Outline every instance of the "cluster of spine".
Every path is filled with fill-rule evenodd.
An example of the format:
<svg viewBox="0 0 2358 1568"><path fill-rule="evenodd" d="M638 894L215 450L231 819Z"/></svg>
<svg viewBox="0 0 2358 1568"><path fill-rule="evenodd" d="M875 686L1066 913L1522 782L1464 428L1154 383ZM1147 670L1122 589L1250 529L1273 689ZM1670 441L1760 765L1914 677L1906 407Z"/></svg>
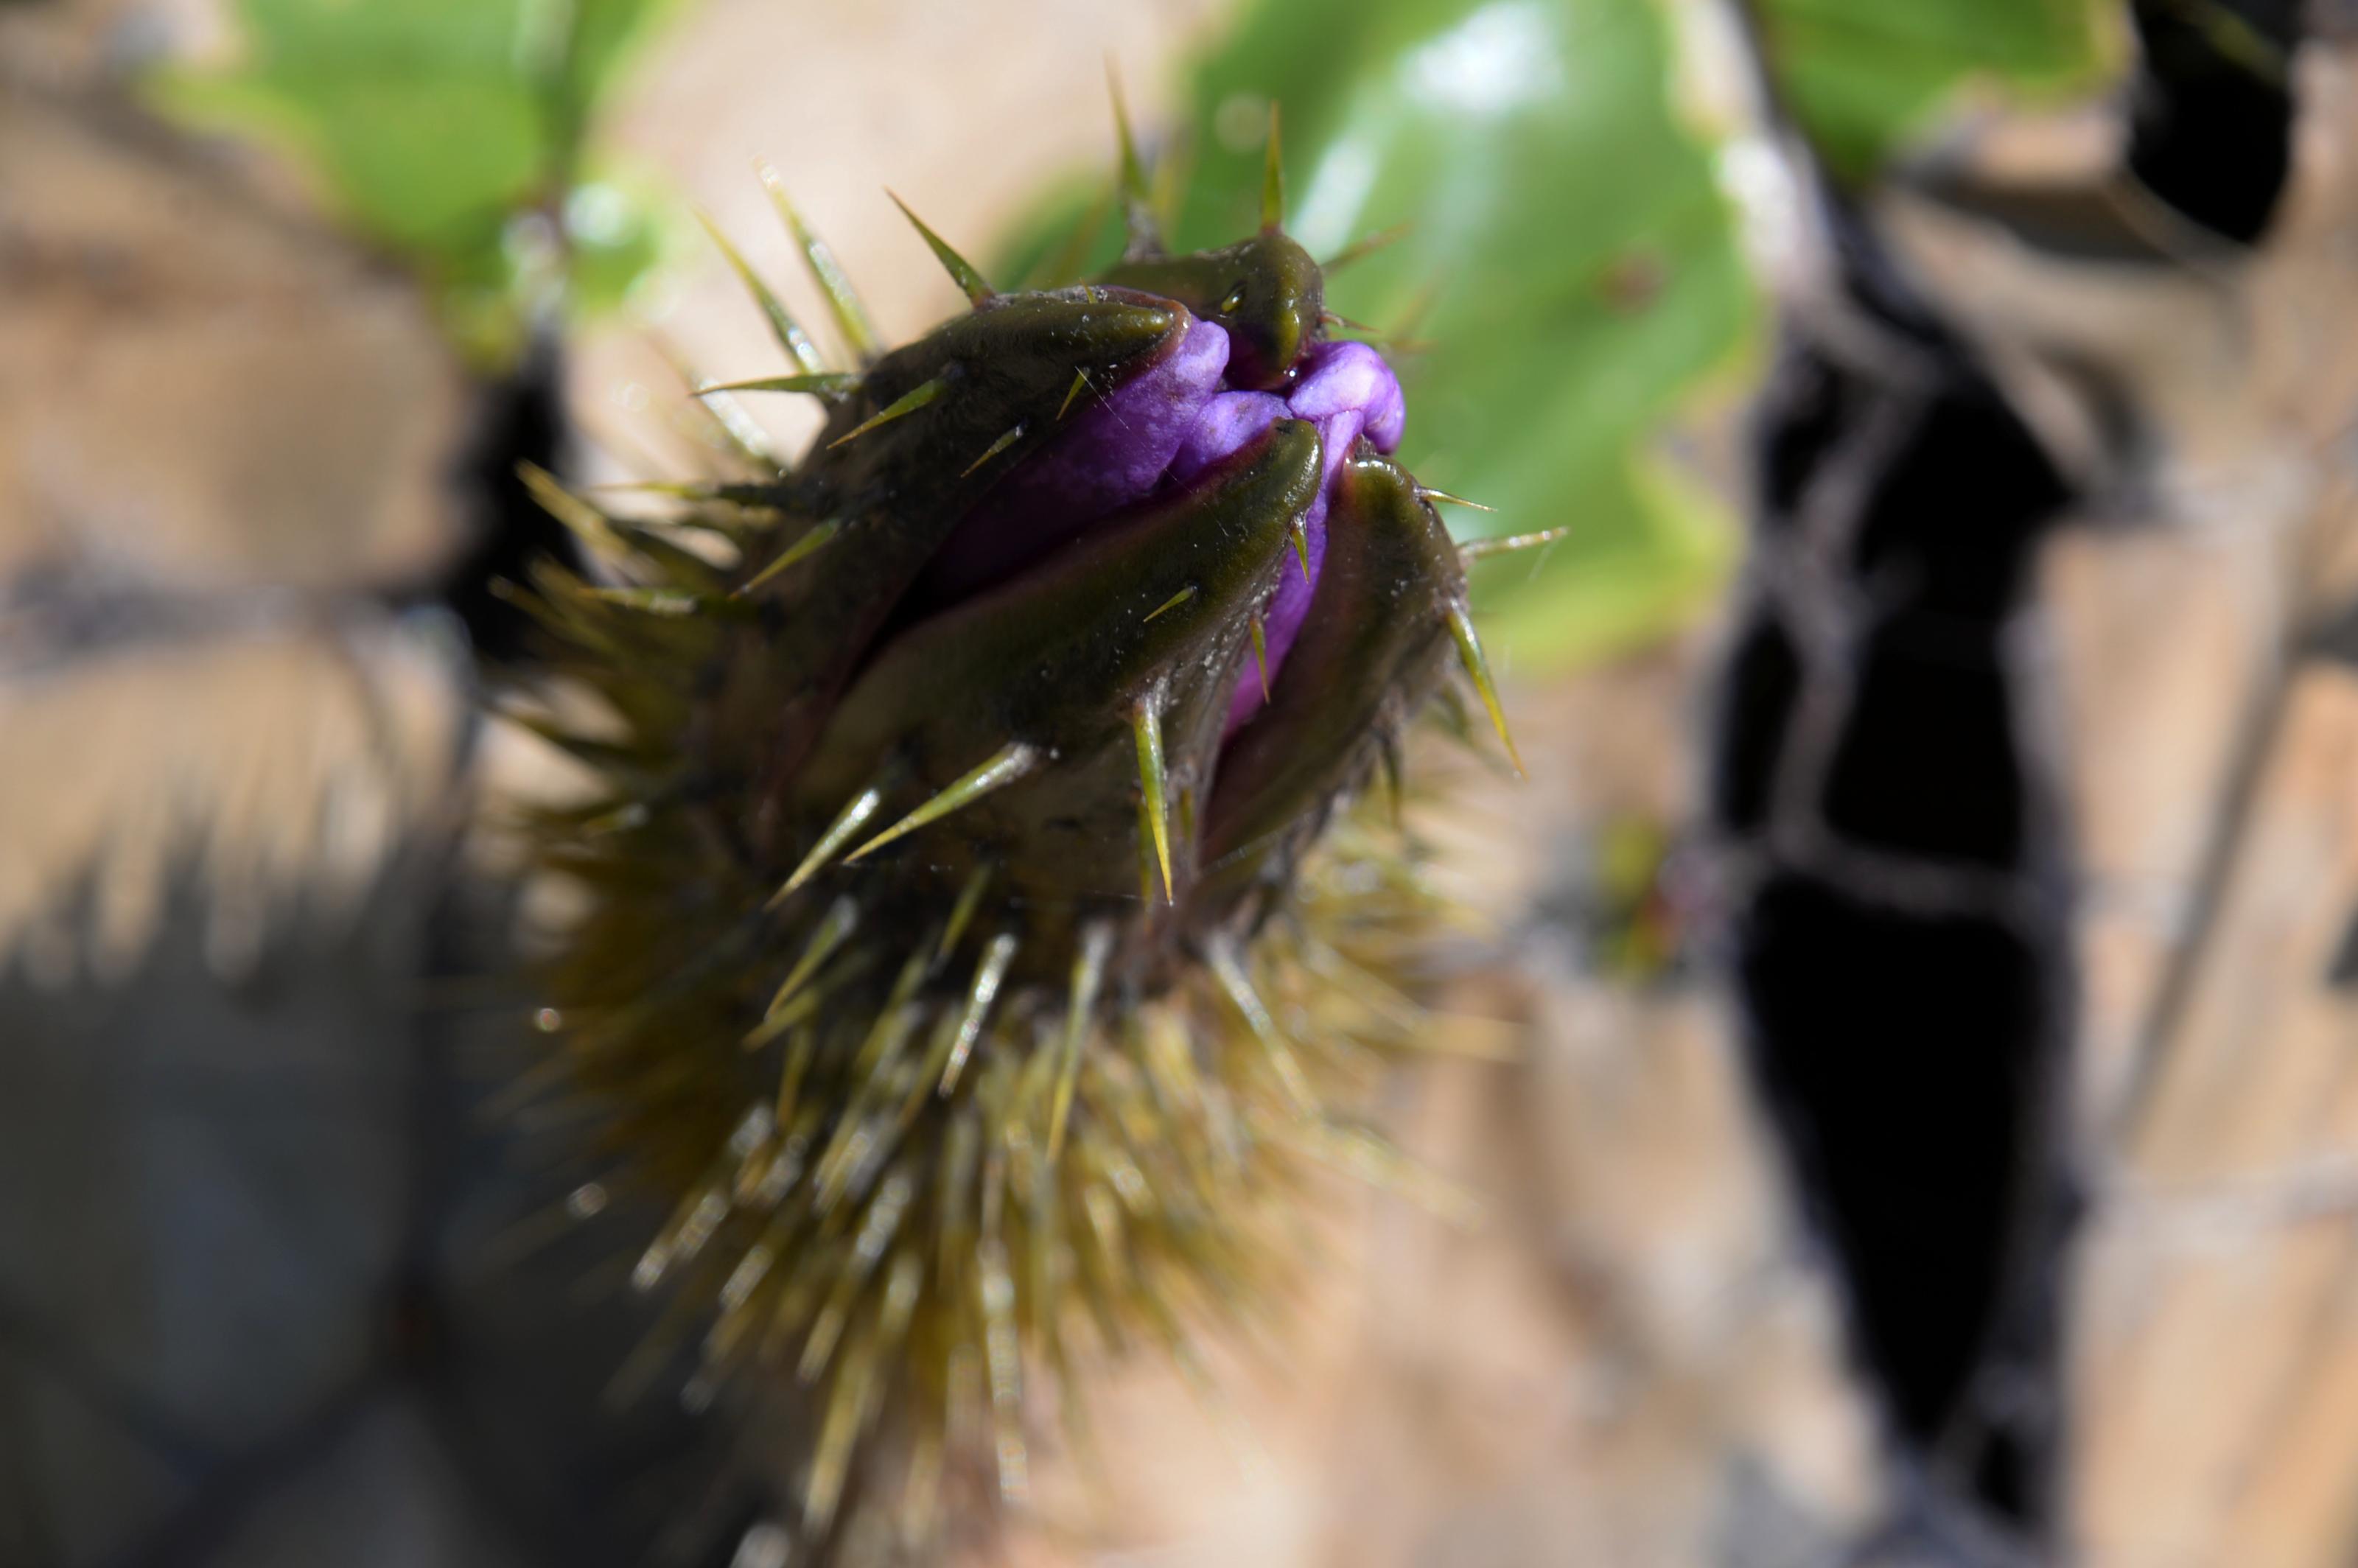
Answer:
<svg viewBox="0 0 2358 1568"><path fill-rule="evenodd" d="M1453 648L1494 719L1498 709L1466 609L1461 558L1416 482L1365 443L1325 469L1315 430L1282 419L1195 485L1148 499L1002 584L925 602L927 566L994 484L1165 351L1194 311L1222 316L1240 354L1272 354L1271 382L1326 328L1315 267L1279 231L1274 144L1264 234L1224 252L1163 256L1124 130L1133 244L1108 281L1004 296L920 223L975 310L887 354L825 246L778 198L860 366L838 371L726 242L795 370L706 392L791 391L825 399L828 424L798 468L667 490L681 514L636 523L529 476L601 565L594 578L545 561L514 595L552 633L546 687L520 697L517 717L590 767L590 797L528 814L536 865L582 895L545 975L552 1081L582 1112L583 1157L602 1173L676 1206L632 1276L671 1304L637 1374L697 1344L700 1380L745 1400L806 1402L795 1462L802 1535L822 1544L862 1531L914 1551L936 1535L947 1497L1026 1494L1027 1415L1049 1381L1076 1418L1074 1357L1149 1344L1198 1374L1188 1325L1249 1307L1303 1242L1302 1184L1320 1165L1404 1184L1422 1180L1372 1131L1340 1114L1387 1054L1427 1036L1410 976L1442 910L1394 821L1349 806L1436 690L1462 734L1466 709L1437 684ZM1263 624L1283 573L1311 574L1301 520L1322 482L1330 500L1316 597L1273 678ZM1254 677L1265 700L1240 730L1228 720L1229 693Z"/></svg>

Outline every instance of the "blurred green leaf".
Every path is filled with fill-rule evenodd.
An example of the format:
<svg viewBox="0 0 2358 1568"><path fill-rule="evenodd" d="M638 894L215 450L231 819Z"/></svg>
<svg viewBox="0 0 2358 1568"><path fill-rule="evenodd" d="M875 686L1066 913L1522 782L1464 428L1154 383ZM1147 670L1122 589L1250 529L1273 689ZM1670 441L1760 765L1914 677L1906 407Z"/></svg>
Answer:
<svg viewBox="0 0 2358 1568"><path fill-rule="evenodd" d="M1643 450L1659 424L1706 372L1729 363L1748 339L1758 308L1707 148L1676 117L1671 101L1671 50L1660 6L1641 0L1260 0L1195 73L1185 126L1190 174L1173 234L1181 248L1231 242L1256 227L1268 102L1282 103L1291 231L1319 256L1403 222L1411 232L1331 279L1329 306L1347 317L1429 342L1426 351L1394 352L1410 396L1405 460L1425 481L1498 509L1452 515L1460 535L1572 526L1572 535L1537 560L1507 558L1480 574L1484 609L1503 617L1503 648L1525 668L1613 652L1676 627L1715 590L1732 549L1732 525L1707 497L1664 483ZM1055 247L1091 196L1076 192L1019 241L1004 276L1017 276ZM1091 259L1107 260L1116 241L1109 231Z"/></svg>
<svg viewBox="0 0 2358 1568"><path fill-rule="evenodd" d="M610 181L585 179L581 170L586 121L628 50L676 0L236 0L245 54L227 73L167 75L155 84L163 106L215 127L246 130L292 147L315 168L330 200L355 229L418 265L435 284L456 337L480 358L498 359L515 349L556 284L568 287L574 303L612 303L655 255L653 231L643 207Z"/></svg>
<svg viewBox="0 0 2358 1568"><path fill-rule="evenodd" d="M1787 107L1837 176L1855 180L1873 174L1897 146L1916 133L1959 88L1978 81L1998 84L2014 93L2053 98L2086 91L2105 79L2119 51L2114 6L2100 0L1755 0L1754 15Z"/></svg>

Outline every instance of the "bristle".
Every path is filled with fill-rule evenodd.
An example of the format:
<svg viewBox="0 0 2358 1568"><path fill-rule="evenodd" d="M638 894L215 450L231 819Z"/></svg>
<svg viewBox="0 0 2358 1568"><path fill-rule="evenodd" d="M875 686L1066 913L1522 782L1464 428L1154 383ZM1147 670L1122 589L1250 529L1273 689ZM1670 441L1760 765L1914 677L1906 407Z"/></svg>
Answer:
<svg viewBox="0 0 2358 1568"><path fill-rule="evenodd" d="M710 379L695 373L676 348L657 337L657 345L690 395L675 406L681 421L698 425L696 438L727 460L720 472L734 472L744 463L781 474L790 468L773 445L768 436L733 395L715 391L707 396L695 395L695 389Z"/></svg>
<svg viewBox="0 0 2358 1568"><path fill-rule="evenodd" d="M872 1375L871 1336L863 1336L860 1348L850 1359L862 1374L858 1379L849 1375L838 1378L827 1399L805 1492L803 1516L806 1531L815 1537L824 1536L832 1523L848 1475Z"/></svg>
<svg viewBox="0 0 2358 1568"><path fill-rule="evenodd" d="M1144 169L1141 162L1118 71L1109 59L1108 80L1118 137L1120 181L1126 229L1125 259L1134 260L1161 255L1164 248Z"/></svg>
<svg viewBox="0 0 2358 1568"><path fill-rule="evenodd" d="M1137 837L1140 901L1142 905L1152 905L1156 901L1157 860L1153 851L1156 831L1154 817L1142 794L1137 804Z"/></svg>
<svg viewBox="0 0 2358 1568"><path fill-rule="evenodd" d="M945 1010L935 1018L931 1042L923 1054L917 1071L910 1076L895 1120L895 1137L905 1134L932 1098L956 1047L962 1013Z"/></svg>
<svg viewBox="0 0 2358 1568"><path fill-rule="evenodd" d="M896 1252L892 1269L888 1276L881 1320L883 1339L888 1343L896 1343L907 1330L921 1294L923 1277L922 1260L916 1253L904 1247Z"/></svg>
<svg viewBox="0 0 2358 1568"><path fill-rule="evenodd" d="M808 394L832 399L841 397L858 390L864 377L855 373L819 372L807 373L756 378L729 383L708 383L696 387L693 395L701 397L714 395L750 392L770 392Z"/></svg>
<svg viewBox="0 0 2358 1568"><path fill-rule="evenodd" d="M1468 563L1499 555L1543 547L1555 544L1569 536L1572 531L1570 524L1525 535L1472 540L1459 546L1458 552L1461 561Z"/></svg>
<svg viewBox="0 0 2358 1568"><path fill-rule="evenodd" d="M1212 943L1207 957L1216 978L1269 1057L1283 1088L1300 1116L1312 1119L1319 1114L1316 1098L1296 1055L1252 984L1233 947L1224 941Z"/></svg>
<svg viewBox="0 0 2358 1568"><path fill-rule="evenodd" d="M815 374L826 371L825 360L812 341L709 215L698 211L698 220L749 292L754 297L781 348L806 372Z"/></svg>
<svg viewBox="0 0 2358 1568"><path fill-rule="evenodd" d="M1250 638L1254 653L1261 696L1264 702L1270 699L1271 688L1264 622L1258 614L1249 622Z"/></svg>
<svg viewBox="0 0 2358 1568"><path fill-rule="evenodd" d="M960 473L960 478L968 477L1021 439L1025 432L1025 426L1019 423L1000 437Z"/></svg>
<svg viewBox="0 0 2358 1568"><path fill-rule="evenodd" d="M949 386L947 376L936 376L915 387L849 432L829 443L829 449L839 448L852 440L879 427L921 409L938 398Z"/></svg>
<svg viewBox="0 0 2358 1568"><path fill-rule="evenodd" d="M693 616L717 608L722 602L687 589L649 587L591 587L585 592L599 602L664 618L680 618Z"/></svg>
<svg viewBox="0 0 2358 1568"><path fill-rule="evenodd" d="M1065 417L1074 400L1083 389L1090 385L1086 367L1076 369L1075 376L1058 410L1056 417L1059 422Z"/></svg>
<svg viewBox="0 0 2358 1568"><path fill-rule="evenodd" d="M757 161L756 169L780 214L804 254L811 273L826 295L843 338L863 363L872 362L882 351L881 342L857 295L828 246L808 228L791 201L775 169L764 161Z"/></svg>
<svg viewBox="0 0 2358 1568"><path fill-rule="evenodd" d="M741 1039L741 1048L748 1052L758 1051L815 1016L830 995L861 979L873 965L877 956L874 948L856 948L827 968L771 1016L765 1018Z"/></svg>
<svg viewBox="0 0 2358 1568"><path fill-rule="evenodd" d="M984 1022L1017 950L1019 941L1011 933L1002 933L990 939L970 986L956 1035L939 1081L938 1093L945 1097L951 1094L982 1030Z"/></svg>
<svg viewBox="0 0 2358 1568"><path fill-rule="evenodd" d="M1326 308L1321 311L1321 323L1330 330L1338 327L1376 339L1381 339L1386 335L1384 330L1341 314Z"/></svg>
<svg viewBox="0 0 2358 1568"><path fill-rule="evenodd" d="M1142 622L1151 622L1162 615L1187 602L1196 596L1197 589L1191 585L1181 589L1146 615Z"/></svg>
<svg viewBox="0 0 2358 1568"><path fill-rule="evenodd" d="M945 242L940 236L914 214L897 195L888 190L888 196L914 227L972 305L979 306L996 297L995 292L979 270Z"/></svg>
<svg viewBox="0 0 2358 1568"><path fill-rule="evenodd" d="M1385 249L1405 238L1416 226L1409 221L1375 232L1351 243L1320 265L1322 273L1330 277L1337 272Z"/></svg>
<svg viewBox="0 0 2358 1568"><path fill-rule="evenodd" d="M644 1293L654 1289L673 1266L693 1260L727 1215L730 1199L720 1186L715 1184L695 1191L678 1206L670 1221L641 1255L631 1274L632 1288Z"/></svg>
<svg viewBox="0 0 2358 1568"><path fill-rule="evenodd" d="M848 1266L841 1271L827 1303L806 1337L797 1366L797 1377L805 1383L814 1382L825 1367L840 1336L854 1299L865 1285L890 1246L906 1211L915 1185L906 1174L897 1172L885 1181L863 1216ZM891 1336L890 1324L880 1320L880 1338Z"/></svg>
<svg viewBox="0 0 2358 1568"><path fill-rule="evenodd" d="M1033 771L1042 759L1035 749L1021 741L1010 743L998 753L943 790L886 830L847 856L847 864L860 860L875 850L966 806L1000 788L1017 782Z"/></svg>
<svg viewBox="0 0 2358 1568"><path fill-rule="evenodd" d="M982 1136L978 1105L969 1098L950 1111L936 1187L936 1211L941 1217L936 1273L951 1275L972 1256L976 1206L973 1201L980 1162ZM956 1407L955 1379L948 1401Z"/></svg>
<svg viewBox="0 0 2358 1568"><path fill-rule="evenodd" d="M1447 617L1465 672L1483 701L1496 730L1519 776L1528 776L1509 729L1491 674L1466 607L1462 603L1452 605Z"/></svg>
<svg viewBox="0 0 2358 1568"><path fill-rule="evenodd" d="M1175 902L1170 854L1167 791L1168 782L1161 732L1159 706L1153 698L1140 701L1130 712L1146 818L1150 827L1166 902Z"/></svg>
<svg viewBox="0 0 2358 1568"><path fill-rule="evenodd" d="M564 487L550 472L535 464L526 461L516 464L515 474L540 505L576 535L592 554L610 562L627 558L632 552L604 514Z"/></svg>
<svg viewBox="0 0 2358 1568"><path fill-rule="evenodd" d="M1290 532L1295 554L1303 582L1307 586L1313 583L1306 516L1294 518Z"/></svg>
<svg viewBox="0 0 2358 1568"><path fill-rule="evenodd" d="M818 522L731 593L732 598L745 598L783 572L818 551L834 538L842 527L842 519L829 519Z"/></svg>
<svg viewBox="0 0 2358 1568"><path fill-rule="evenodd" d="M1329 943L1314 938L1305 938L1301 948L1304 961L1314 970L1336 981L1345 995L1384 1018L1395 1034L1407 1041L1415 1042L1430 1031L1433 1022L1432 1014L1383 979L1353 961ZM1389 767L1397 769L1399 758L1387 737L1385 748Z"/></svg>
<svg viewBox="0 0 2358 1568"><path fill-rule="evenodd" d="M1074 1091L1078 1076L1084 1043L1093 1025L1096 1001L1111 950L1114 933L1111 926L1102 924L1091 926L1083 935L1072 969L1050 1125L1046 1143L1046 1157L1053 1165L1061 1156Z"/></svg>
<svg viewBox="0 0 2358 1568"><path fill-rule="evenodd" d="M1461 506L1487 514L1494 513L1496 508L1431 486L1419 485L1417 492L1419 498L1430 503L1436 503ZM1540 535L1529 535L1532 539L1538 539Z"/></svg>
<svg viewBox="0 0 2358 1568"><path fill-rule="evenodd" d="M979 906L992 875L992 868L987 863L976 869L960 892L943 932L936 954L936 962L946 961L956 949Z"/></svg>
<svg viewBox="0 0 2358 1568"><path fill-rule="evenodd" d="M1384 782L1390 819L1396 829L1403 825L1404 795L1401 775L1401 760L1396 737L1388 732L1381 732L1377 737L1379 774Z"/></svg>
<svg viewBox="0 0 2358 1568"><path fill-rule="evenodd" d="M817 1036L806 1029L796 1035L785 1054L773 1114L773 1123L780 1128L790 1128L794 1123L802 1083L806 1076L816 1052Z"/></svg>
<svg viewBox="0 0 2358 1568"><path fill-rule="evenodd" d="M824 961L835 952L855 929L858 919L858 906L849 896L837 899L765 1010L765 1018L773 1017L783 1010Z"/></svg>
<svg viewBox="0 0 2358 1568"><path fill-rule="evenodd" d="M871 785L846 805L796 869L763 907L768 910L775 910L829 862L872 816L882 805L885 794L882 785Z"/></svg>
<svg viewBox="0 0 2358 1568"><path fill-rule="evenodd" d="M1264 171L1260 200L1260 220L1263 232L1273 232L1282 230L1284 212L1284 190L1281 143L1281 118L1279 106L1273 100L1270 105Z"/></svg>
<svg viewBox="0 0 2358 1568"><path fill-rule="evenodd" d="M1028 1449L1022 1435L1022 1386L1021 1347L1015 1318L1015 1289L1008 1269L1005 1250L994 1223L989 1226L978 1254L985 1325L985 1357L990 1388L994 1444L1001 1498L1018 1504L1029 1494Z"/></svg>
<svg viewBox="0 0 2358 1568"><path fill-rule="evenodd" d="M907 955L893 985L854 1059L851 1072L855 1079L872 1076L891 1054L898 1037L904 1037L912 1023L906 1017L908 1005L935 967L930 943L921 945ZM856 1093L862 1092L869 1087L863 1083Z"/></svg>
<svg viewBox="0 0 2358 1568"><path fill-rule="evenodd" d="M584 493L642 493L696 503L721 503L749 510L772 508L777 493L773 487L745 482L690 482L658 481L613 481L584 488Z"/></svg>

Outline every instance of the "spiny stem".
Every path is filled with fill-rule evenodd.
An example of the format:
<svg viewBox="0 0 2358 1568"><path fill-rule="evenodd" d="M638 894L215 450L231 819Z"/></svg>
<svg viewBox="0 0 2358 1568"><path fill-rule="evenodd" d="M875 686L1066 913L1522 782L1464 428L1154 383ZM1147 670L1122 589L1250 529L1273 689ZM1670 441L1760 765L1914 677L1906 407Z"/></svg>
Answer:
<svg viewBox="0 0 2358 1568"><path fill-rule="evenodd" d="M916 412L937 399L949 386L949 378L945 375L932 378L908 392L849 431L829 443L829 449L842 447L852 440L882 426Z"/></svg>
<svg viewBox="0 0 2358 1568"><path fill-rule="evenodd" d="M1451 606L1448 618L1463 667L1485 704L1498 735L1504 745L1519 776L1528 776L1510 733L1486 657L1476 635L1468 610L1461 603Z"/></svg>
<svg viewBox="0 0 2358 1568"><path fill-rule="evenodd" d="M806 372L816 374L826 371L825 362L817 346L709 215L698 210L697 217L763 313L779 345Z"/></svg>
<svg viewBox="0 0 2358 1568"><path fill-rule="evenodd" d="M765 1010L765 1019L776 1016L823 963L850 935L857 924L858 907L849 897L841 897L832 904L803 952Z"/></svg>
<svg viewBox="0 0 2358 1568"><path fill-rule="evenodd" d="M986 863L976 869L960 892L942 935L936 953L936 963L945 961L956 948L971 921L992 874L992 867Z"/></svg>
<svg viewBox="0 0 2358 1568"><path fill-rule="evenodd" d="M828 519L816 524L732 592L731 598L744 598L800 561L808 557L828 544L842 530L841 519Z"/></svg>
<svg viewBox="0 0 2358 1568"><path fill-rule="evenodd" d="M1291 1046L1258 993L1232 947L1226 941L1212 945L1208 956L1215 976L1268 1054L1284 1089L1303 1119L1315 1119L1320 1112L1315 1097Z"/></svg>
<svg viewBox="0 0 2358 1568"><path fill-rule="evenodd" d="M1167 791L1168 784L1157 703L1152 698L1139 702L1132 709L1131 719L1141 778L1145 817L1149 825L1166 902L1175 902L1170 853Z"/></svg>
<svg viewBox="0 0 2358 1568"><path fill-rule="evenodd" d="M765 908L775 909L833 860L881 807L885 794L882 785L870 785L848 803L779 891L772 897Z"/></svg>
<svg viewBox="0 0 2358 1568"><path fill-rule="evenodd" d="M1170 611L1184 604L1195 597L1197 590L1194 585L1190 585L1181 589L1145 616L1141 623L1150 622Z"/></svg>
<svg viewBox="0 0 2358 1568"><path fill-rule="evenodd" d="M760 392L798 393L837 398L857 390L863 378L856 373L819 372L809 373L758 378L729 383L706 383L695 388L693 395L700 397L721 393Z"/></svg>
<svg viewBox="0 0 2358 1568"><path fill-rule="evenodd" d="M515 470L518 478L540 505L582 541L583 545L602 559L619 560L632 554L627 544L614 529L610 520L597 508L568 491L549 471L529 461L519 461Z"/></svg>
<svg viewBox="0 0 2358 1568"><path fill-rule="evenodd" d="M1076 368L1074 378L1057 412L1056 418L1060 423L1068 411L1074 400L1084 388L1090 385L1086 368Z"/></svg>
<svg viewBox="0 0 2358 1568"><path fill-rule="evenodd" d="M1494 513L1496 509L1490 506L1434 487L1420 485L1417 490L1420 499L1426 502L1458 505L1487 514ZM1547 538L1559 537L1569 532L1568 528L1549 531ZM1491 544L1493 549L1509 546L1500 542L1484 541ZM1523 536L1534 540L1542 540L1542 535L1534 535Z"/></svg>
<svg viewBox="0 0 2358 1568"><path fill-rule="evenodd" d="M862 362L872 362L882 351L881 341L856 293L829 247L808 228L789 199L777 171L765 161L757 160L756 169L773 203L805 256L810 271L827 297L844 339Z"/></svg>
<svg viewBox="0 0 2358 1568"><path fill-rule="evenodd" d="M877 849L1030 774L1042 760L1040 752L1022 741L1011 742L989 760L950 784L895 824L847 856L847 864L858 861Z"/></svg>
<svg viewBox="0 0 2358 1568"><path fill-rule="evenodd" d="M672 618L693 616L716 606L718 602L687 589L650 587L592 587L585 590L587 596L601 603L660 617Z"/></svg>
<svg viewBox="0 0 2358 1568"><path fill-rule="evenodd" d="M1072 970L1056 1087L1054 1098L1046 1147L1048 1162L1053 1165L1060 1157L1082 1054L1112 944L1113 929L1102 924L1091 926L1083 936Z"/></svg>
<svg viewBox="0 0 2358 1568"><path fill-rule="evenodd" d="M938 1091L944 1098L952 1093L1017 949L1018 940L1012 933L1002 933L990 939L970 988L950 1056L943 1073Z"/></svg>
<svg viewBox="0 0 2358 1568"><path fill-rule="evenodd" d="M1472 540L1459 546L1460 560L1467 563L1506 554L1544 547L1560 542L1570 535L1571 530L1568 525L1526 535Z"/></svg>
<svg viewBox="0 0 2358 1568"><path fill-rule="evenodd" d="M897 195L888 190L887 195L914 227L972 305L979 306L995 297L995 292L980 272L914 213Z"/></svg>
<svg viewBox="0 0 2358 1568"><path fill-rule="evenodd" d="M1025 434L1025 426L1019 423L1000 437L960 473L960 478L968 477L1011 447Z"/></svg>

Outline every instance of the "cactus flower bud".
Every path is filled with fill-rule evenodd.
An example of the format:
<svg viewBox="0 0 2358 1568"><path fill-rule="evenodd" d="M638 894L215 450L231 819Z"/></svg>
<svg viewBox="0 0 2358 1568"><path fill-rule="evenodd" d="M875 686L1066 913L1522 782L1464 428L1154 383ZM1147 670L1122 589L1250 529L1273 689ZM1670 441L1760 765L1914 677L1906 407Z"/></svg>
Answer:
<svg viewBox="0 0 2358 1568"><path fill-rule="evenodd" d="M1373 347L1326 339L1319 271L1271 218L1261 234L1227 249L1174 257L1145 244L1098 283L1003 296L920 223L975 308L903 347L831 372L773 297L760 289L791 373L729 388L825 397L826 427L793 470L689 488L685 518L643 524L550 492L620 580L594 582L544 564L527 599L553 634L557 674L603 701L597 732L533 720L597 772L597 798L534 816L540 863L583 893L543 976L568 1093L597 1108L600 1152L676 1207L633 1276L705 1306L704 1359L744 1401L814 1400L792 1466L803 1532L824 1548L854 1508L890 1507L912 1531L977 1466L1010 1498L1024 1489L1024 1377L1068 1364L1074 1317L1166 1324L1155 1293L1185 1278L1217 1299L1279 1253L1289 1171L1308 1161L1383 1163L1381 1145L1323 1108L1401 1025L1347 979L1429 915L1422 894L1356 898L1301 871L1325 830L1393 749L1456 653L1491 701L1466 612L1460 557L1421 487L1391 459L1406 420L1401 384ZM858 344L866 323L823 250L806 241ZM992 1437L977 1450L954 1411L984 1398ZM1388 886L1379 859L1399 849L1349 849Z"/></svg>

